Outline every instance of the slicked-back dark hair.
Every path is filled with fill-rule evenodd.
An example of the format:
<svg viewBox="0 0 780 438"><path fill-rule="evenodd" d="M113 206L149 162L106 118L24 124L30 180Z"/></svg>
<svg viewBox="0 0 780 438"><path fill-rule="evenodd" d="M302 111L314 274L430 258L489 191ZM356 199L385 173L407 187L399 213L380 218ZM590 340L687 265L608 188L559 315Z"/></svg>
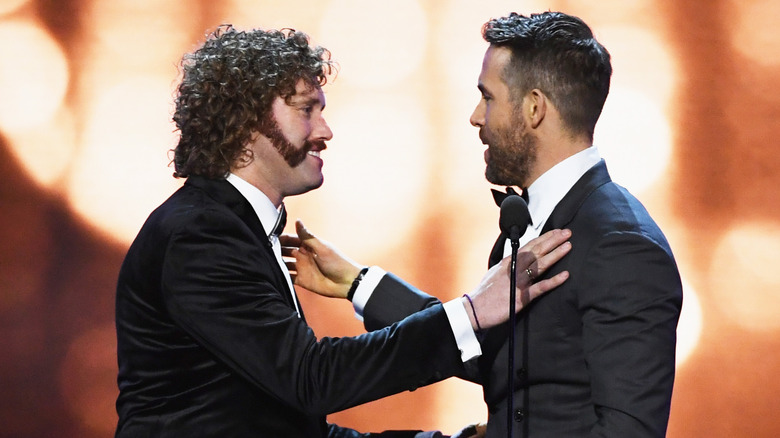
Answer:
<svg viewBox="0 0 780 438"><path fill-rule="evenodd" d="M575 135L585 134L592 140L594 130L608 93L612 71L609 52L594 38L591 28L579 18L558 12L545 12L528 16L512 13L508 16L491 20L483 26L483 38L493 46L506 47L511 50L511 57L504 72L504 80L509 85L512 97L518 101L532 89L539 89L548 97L558 110L567 128Z"/></svg>
<svg viewBox="0 0 780 438"><path fill-rule="evenodd" d="M328 51L321 47L310 47L308 35L291 29L239 31L227 24L213 31L199 49L184 56L181 62L182 79L177 91L176 107L173 119L181 135L174 152L175 177L199 175L211 178L225 177L241 154L253 131L259 131L264 120L269 116L272 102L278 97L288 99L295 94L297 84L302 79L312 87L324 86L334 66Z"/></svg>

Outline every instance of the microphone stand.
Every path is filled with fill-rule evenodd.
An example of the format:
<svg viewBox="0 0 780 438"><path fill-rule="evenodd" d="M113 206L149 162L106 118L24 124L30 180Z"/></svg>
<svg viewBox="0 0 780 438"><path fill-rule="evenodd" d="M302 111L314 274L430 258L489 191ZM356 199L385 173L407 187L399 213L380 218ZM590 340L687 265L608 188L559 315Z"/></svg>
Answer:
<svg viewBox="0 0 780 438"><path fill-rule="evenodd" d="M514 374L515 344L516 332L515 328L516 320L516 287L517 255L519 248L519 242L520 234L518 226L512 226L510 233L511 252L510 273L510 316L509 320L510 328L508 351L509 356L508 373L507 428L508 438L513 438L514 387Z"/></svg>
<svg viewBox="0 0 780 438"><path fill-rule="evenodd" d="M517 266L517 253L519 249L519 239L524 234L531 219L525 200L517 195L509 195L501 203L501 212L499 224L503 237L508 235L511 245L510 278L509 329L508 360L507 429L508 437L512 438L513 434L514 388L515 375L514 370L516 327L516 288Z"/></svg>

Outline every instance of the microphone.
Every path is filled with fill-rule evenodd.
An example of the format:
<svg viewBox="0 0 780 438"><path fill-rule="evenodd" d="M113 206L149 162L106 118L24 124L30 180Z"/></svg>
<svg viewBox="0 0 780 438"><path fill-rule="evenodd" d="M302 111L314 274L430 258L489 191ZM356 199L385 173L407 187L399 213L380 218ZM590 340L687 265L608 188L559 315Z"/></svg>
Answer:
<svg viewBox="0 0 780 438"><path fill-rule="evenodd" d="M512 242L519 242L520 237L525 233L528 225L531 221L527 205L524 199L518 195L510 195L503 200L500 207L500 211L499 226L502 232L508 236Z"/></svg>
<svg viewBox="0 0 780 438"><path fill-rule="evenodd" d="M526 202L521 196L514 194L506 197L502 202L500 208L499 226L503 234L509 237L511 245L510 286L510 306L508 358L507 433L509 438L513 437L514 389L514 372L516 309L516 290L517 252L519 248L519 239L524 234L531 219Z"/></svg>

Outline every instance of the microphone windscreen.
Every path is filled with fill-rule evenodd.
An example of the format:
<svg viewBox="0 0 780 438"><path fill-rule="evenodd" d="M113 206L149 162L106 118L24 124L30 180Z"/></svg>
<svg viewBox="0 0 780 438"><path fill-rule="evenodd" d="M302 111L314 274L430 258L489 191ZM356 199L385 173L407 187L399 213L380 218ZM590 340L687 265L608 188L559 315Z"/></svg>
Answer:
<svg viewBox="0 0 780 438"><path fill-rule="evenodd" d="M527 227L531 220L527 205L524 199L518 195L510 195L504 199L500 207L500 213L499 224L501 231L510 236L512 227L518 227L520 235L524 234Z"/></svg>

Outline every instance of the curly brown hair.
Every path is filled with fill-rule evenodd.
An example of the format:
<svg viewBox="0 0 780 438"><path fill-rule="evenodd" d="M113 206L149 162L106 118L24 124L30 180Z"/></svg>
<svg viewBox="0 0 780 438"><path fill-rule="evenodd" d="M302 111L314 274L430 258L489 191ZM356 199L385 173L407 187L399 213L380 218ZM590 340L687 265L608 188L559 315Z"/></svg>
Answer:
<svg viewBox="0 0 780 438"><path fill-rule="evenodd" d="M302 80L315 87L322 87L335 67L328 50L319 46L311 47L307 34L291 29L238 31L230 25L223 25L210 34L204 44L197 50L184 56L181 62L182 79L177 91L176 107L173 119L180 133L180 139L174 151L174 177L185 178L191 175L198 175L210 178L224 178L239 158L253 131L260 132L263 121L270 116L271 103L278 97L287 100L295 94L297 83Z"/></svg>

